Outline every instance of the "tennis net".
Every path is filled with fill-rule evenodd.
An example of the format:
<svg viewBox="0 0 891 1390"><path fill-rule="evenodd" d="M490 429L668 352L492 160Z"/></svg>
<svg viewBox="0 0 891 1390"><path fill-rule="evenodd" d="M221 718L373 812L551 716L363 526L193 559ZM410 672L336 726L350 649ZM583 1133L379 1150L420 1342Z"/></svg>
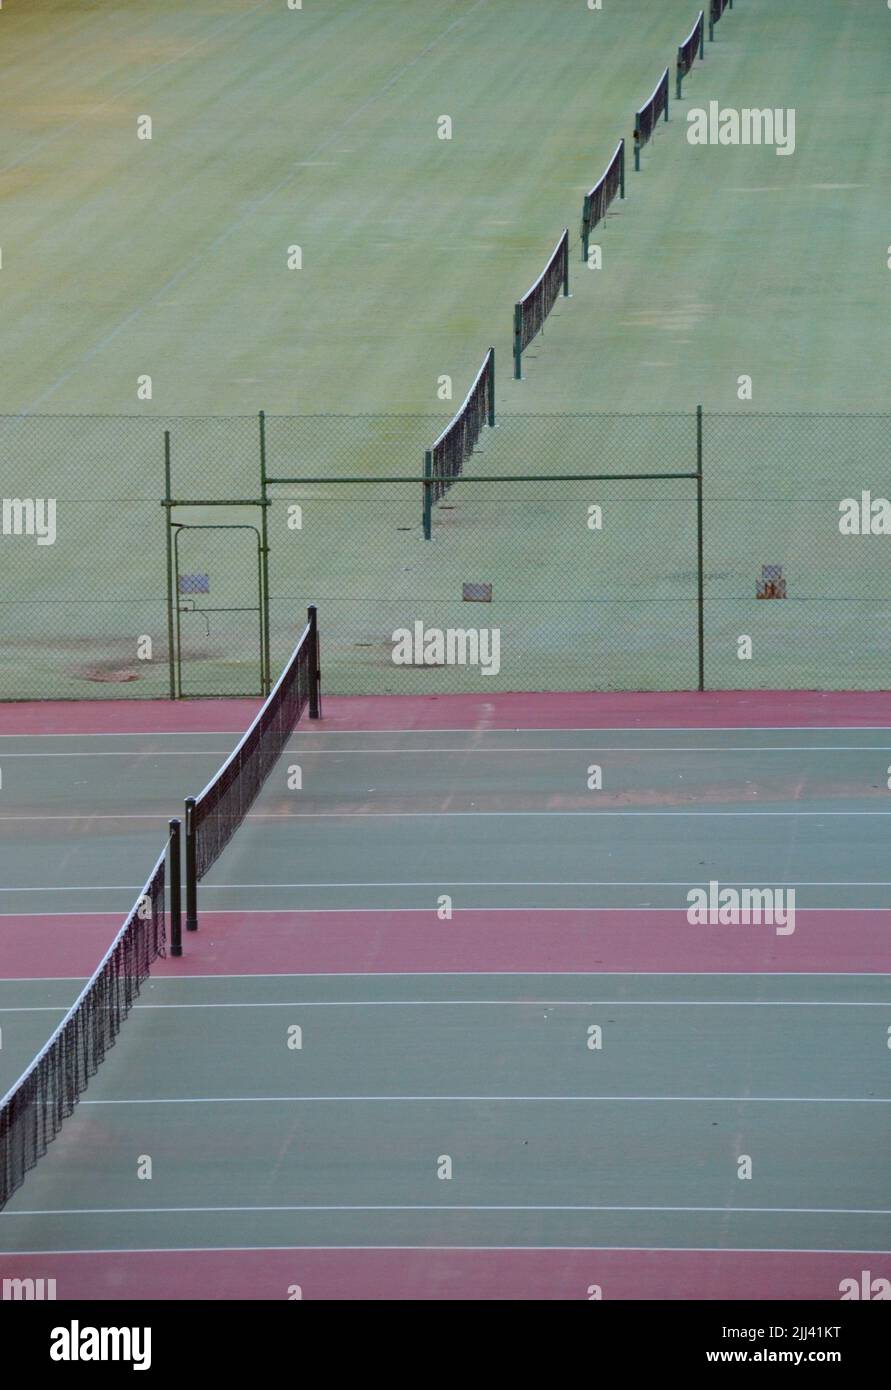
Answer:
<svg viewBox="0 0 891 1390"><path fill-rule="evenodd" d="M697 55L700 60L704 58L704 47L705 21L704 12L700 11L691 32L678 48L676 76L676 91L678 101L682 96L682 88L683 80L693 68Z"/></svg>
<svg viewBox="0 0 891 1390"><path fill-rule="evenodd" d="M308 705L311 718L320 718L320 684L317 610L310 606L307 623L294 652L258 714L228 759L197 798L188 798L185 804L187 930L197 929L197 885L221 855L244 820Z"/></svg>
<svg viewBox="0 0 891 1390"><path fill-rule="evenodd" d="M733 0L710 0L709 29L709 37L710 41L714 41L714 26L720 19L723 15L726 9L733 7Z"/></svg>
<svg viewBox="0 0 891 1390"><path fill-rule="evenodd" d="M0 1103L0 1209L6 1204L55 1139L116 1038L157 958L166 954L166 845L142 892L104 958L41 1052Z"/></svg>
<svg viewBox="0 0 891 1390"><path fill-rule="evenodd" d="M460 408L429 450L425 451L424 482L424 530L426 538L430 538L430 515L432 504L440 500L463 471L465 463L476 447L484 427L495 425L495 359L494 348L490 348Z"/></svg>
<svg viewBox="0 0 891 1390"><path fill-rule="evenodd" d="M565 228L542 273L514 308L514 377L519 380L522 376L522 352L541 330L561 291L564 297L569 297L569 230Z"/></svg>
<svg viewBox="0 0 891 1390"><path fill-rule="evenodd" d="M605 217L609 208L617 196L624 200L625 192L625 140L621 139L604 174L596 185L585 196L583 205L581 234L582 242L582 258L584 263L588 263L590 234Z"/></svg>
<svg viewBox="0 0 891 1390"><path fill-rule="evenodd" d="M636 112L634 129L635 147L635 170L640 171L640 154L643 147L650 141L661 116L667 121L669 117L669 69L667 66L649 100Z"/></svg>

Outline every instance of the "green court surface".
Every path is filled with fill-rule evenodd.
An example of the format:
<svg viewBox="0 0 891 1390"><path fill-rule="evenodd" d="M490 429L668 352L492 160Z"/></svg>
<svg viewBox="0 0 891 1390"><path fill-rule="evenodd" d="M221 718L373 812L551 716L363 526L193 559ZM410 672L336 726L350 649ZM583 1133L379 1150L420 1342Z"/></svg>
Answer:
<svg viewBox="0 0 891 1390"><path fill-rule="evenodd" d="M151 986L65 1131L0 1219L0 1248L6 1251L468 1242L758 1248L880 1249L891 1235L885 1164L888 1136L886 1065L874 1037L887 1010L887 981L822 977L699 979L684 977L363 977L160 981ZM610 1044L601 1056L585 1050L587 1027L601 1018ZM735 1172L741 1142L756 1158L756 1181L741 1184ZM298 1021L305 1032L302 1052L288 1052L285 1034ZM456 1177L445 1183L435 1173L439 1154L453 1156ZM141 1154L153 1158L151 1182L133 1176ZM35 996L34 986L17 986L18 1003Z"/></svg>
<svg viewBox="0 0 891 1390"><path fill-rule="evenodd" d="M463 906L483 909L566 906L680 909L689 884L713 878L736 882L743 860L747 881L796 883L802 908L872 909L885 907L889 741L886 729L516 730L331 733L303 722L288 749L302 769L304 792L287 790L286 763L280 765L222 860L200 890L207 909L420 909L438 881L468 883L473 893ZM4 792L2 910L10 913L104 911L124 918L173 815L182 815L183 797L200 792L229 754L237 735L183 733L178 735L8 736L1 741ZM590 765L604 765L604 788L598 794L587 789Z"/></svg>
<svg viewBox="0 0 891 1390"><path fill-rule="evenodd" d="M0 1251L170 1249L252 1246L578 1245L718 1250L882 1250L891 1235L886 1193L888 973L886 938L887 729L328 730L303 724L247 820L201 888L202 927L180 960L156 972L73 1116L0 1218ZM100 735L4 738L3 931L28 933L54 915L58 954L127 910L181 791L200 787L230 749L226 735ZM688 885L713 880L795 886L800 922L787 939L762 926L735 927L729 949L682 921ZM53 975L0 983L0 1093L40 1046L79 986ZM584 785L592 762L605 768L604 790L593 798ZM298 804L285 782L296 755L304 773ZM569 930L588 966L563 966ZM454 921L436 917L440 893L454 896ZM740 1182L736 1164L753 1155L754 1179ZM522 958L524 932L541 964L533 970ZM453 1158L452 1180L436 1176L442 1154ZM590 1026L603 1028L603 1049L588 1049ZM502 943L498 964L486 963L494 932ZM152 1159L151 1181L135 1176L143 1155ZM453 939L462 963L441 967ZM287 1046L294 1025L302 1029L301 1048Z"/></svg>

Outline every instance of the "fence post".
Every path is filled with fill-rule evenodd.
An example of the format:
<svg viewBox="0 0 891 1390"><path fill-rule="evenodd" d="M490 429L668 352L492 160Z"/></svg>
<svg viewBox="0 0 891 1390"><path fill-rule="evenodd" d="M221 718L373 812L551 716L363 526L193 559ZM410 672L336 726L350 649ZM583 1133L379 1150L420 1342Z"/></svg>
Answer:
<svg viewBox="0 0 891 1390"><path fill-rule="evenodd" d="M703 409L700 404L697 408L697 567L698 589L698 662L699 672L698 687L699 691L705 691L705 643L704 620L704 519L703 496Z"/></svg>
<svg viewBox="0 0 891 1390"><path fill-rule="evenodd" d="M165 429L164 436L165 481L165 520L167 579L167 612L168 646L169 690L170 699L175 701L177 693L176 688L174 642L174 587L172 541L172 478L170 432Z"/></svg>
<svg viewBox="0 0 891 1390"><path fill-rule="evenodd" d="M174 818L169 821L169 862L168 866L170 894L170 932L171 956L178 958L182 956L181 917L181 854L180 835L181 823L179 819Z"/></svg>
<svg viewBox="0 0 891 1390"><path fill-rule="evenodd" d="M262 610L261 623L261 662L263 695L269 695L271 687L269 566L267 472L265 412L261 410L259 415L260 472L261 498L261 590L260 601Z"/></svg>

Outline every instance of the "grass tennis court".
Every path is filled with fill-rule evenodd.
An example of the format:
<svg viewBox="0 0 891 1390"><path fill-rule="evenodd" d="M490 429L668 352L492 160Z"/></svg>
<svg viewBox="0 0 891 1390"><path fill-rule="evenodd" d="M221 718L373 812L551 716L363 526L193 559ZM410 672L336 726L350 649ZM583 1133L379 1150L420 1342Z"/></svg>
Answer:
<svg viewBox="0 0 891 1390"><path fill-rule="evenodd" d="M740 0L721 20L670 124L660 128L603 235L607 270L574 274L573 293L531 352L526 381L510 381L512 306L539 273L563 226L570 225L576 257L582 200L675 51L697 9L686 0L610 0L599 13L575 3L430 0L422 6L333 0L292 13L276 2L88 6L7 1L3 14L5 77L0 105L5 130L4 331L17 346L4 373L4 411L165 414L444 413L436 378L451 373L458 402L490 342L500 354L505 410L534 412L736 407L736 377L752 373L759 410L871 410L885 403L877 384L888 377L886 236L887 15L872 1ZM688 147L681 112L713 99L729 105L796 107L799 139L792 159L763 148ZM148 371L156 384L152 403L136 402L136 378ZM286 271L286 249L303 245L303 271ZM151 142L135 138L140 114L155 118ZM436 138L441 114L453 118L452 140ZM49 267L72 292L46 292Z"/></svg>
<svg viewBox="0 0 891 1390"><path fill-rule="evenodd" d="M4 0L0 10L2 376L0 426L0 1296L78 1299L838 1299L852 1280L863 1299L891 1290L888 864L888 379L889 9L870 0L603 0L366 0L153 0ZM716 920L692 921L689 896L701 890ZM750 898L780 916L748 920Z"/></svg>
<svg viewBox="0 0 891 1390"><path fill-rule="evenodd" d="M538 474L539 487L459 485L435 508L433 541L421 544L421 492L411 484L317 484L274 489L270 523L272 637L278 665L290 649L296 612L314 599L328 612L330 688L345 693L459 690L451 672L393 670L388 644L416 595L439 623L467 623L463 583L492 583L494 620L512 635L500 689L685 688L695 683L690 488L570 488L553 477L695 467L692 420L697 403L718 417L705 435L708 683L716 687L884 685L888 595L880 546L838 544L839 498L881 488L887 444L887 274L882 193L889 171L883 131L885 18L875 4L742 1L722 16L675 102L648 142L596 232L604 268L590 271L580 256L581 204L691 23L686 0L613 0L599 13L574 4L338 2L291 12L280 3L129 6L7 5L2 18L9 65L0 110L16 140L5 164L4 327L10 340L0 428L11 495L58 498L58 535L54 547L20 545L1 613L0 690L7 698L163 696L169 687L163 513L163 428L171 429L174 477L183 497L235 498L257 492L257 410L269 411L269 470L296 477L420 477L424 456L494 343L499 429L486 432L464 473ZM189 693L240 694L256 690L252 542L190 532L187 561L210 581L218 616L185 619ZM711 101L791 107L797 114L795 152L687 144L686 111ZM571 289L524 352L524 381L512 380L513 306L540 272L562 226L570 226ZM779 564L790 574L789 603L766 611L752 600L762 566ZM608 529L595 551L581 523L592 502L606 508ZM740 631L755 635L755 661L742 666L734 645ZM222 513L191 507L177 519L204 528ZM307 513L300 546L287 526L291 503ZM137 139L137 118L152 115L152 140ZM256 524L256 512L230 510L230 524ZM302 270L286 268L290 246L301 246ZM739 377L751 377L752 400L739 402ZM152 399L136 399L142 377L152 378Z"/></svg>

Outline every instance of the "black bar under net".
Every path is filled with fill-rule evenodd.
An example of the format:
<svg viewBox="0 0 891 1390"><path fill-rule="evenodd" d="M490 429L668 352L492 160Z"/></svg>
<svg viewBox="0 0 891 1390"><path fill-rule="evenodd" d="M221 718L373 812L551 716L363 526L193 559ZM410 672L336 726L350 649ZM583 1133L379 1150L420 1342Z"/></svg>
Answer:
<svg viewBox="0 0 891 1390"><path fill-rule="evenodd" d="M166 954L166 845L139 899L94 974L38 1056L0 1103L0 1209L7 1203L46 1152L114 1042L157 958Z"/></svg>
<svg viewBox="0 0 891 1390"><path fill-rule="evenodd" d="M256 718L226 762L198 797L186 800L186 861L187 929L197 929L197 886L225 849L247 815L307 706L312 719L320 717L319 647L316 608L309 607L307 624L289 661Z"/></svg>

